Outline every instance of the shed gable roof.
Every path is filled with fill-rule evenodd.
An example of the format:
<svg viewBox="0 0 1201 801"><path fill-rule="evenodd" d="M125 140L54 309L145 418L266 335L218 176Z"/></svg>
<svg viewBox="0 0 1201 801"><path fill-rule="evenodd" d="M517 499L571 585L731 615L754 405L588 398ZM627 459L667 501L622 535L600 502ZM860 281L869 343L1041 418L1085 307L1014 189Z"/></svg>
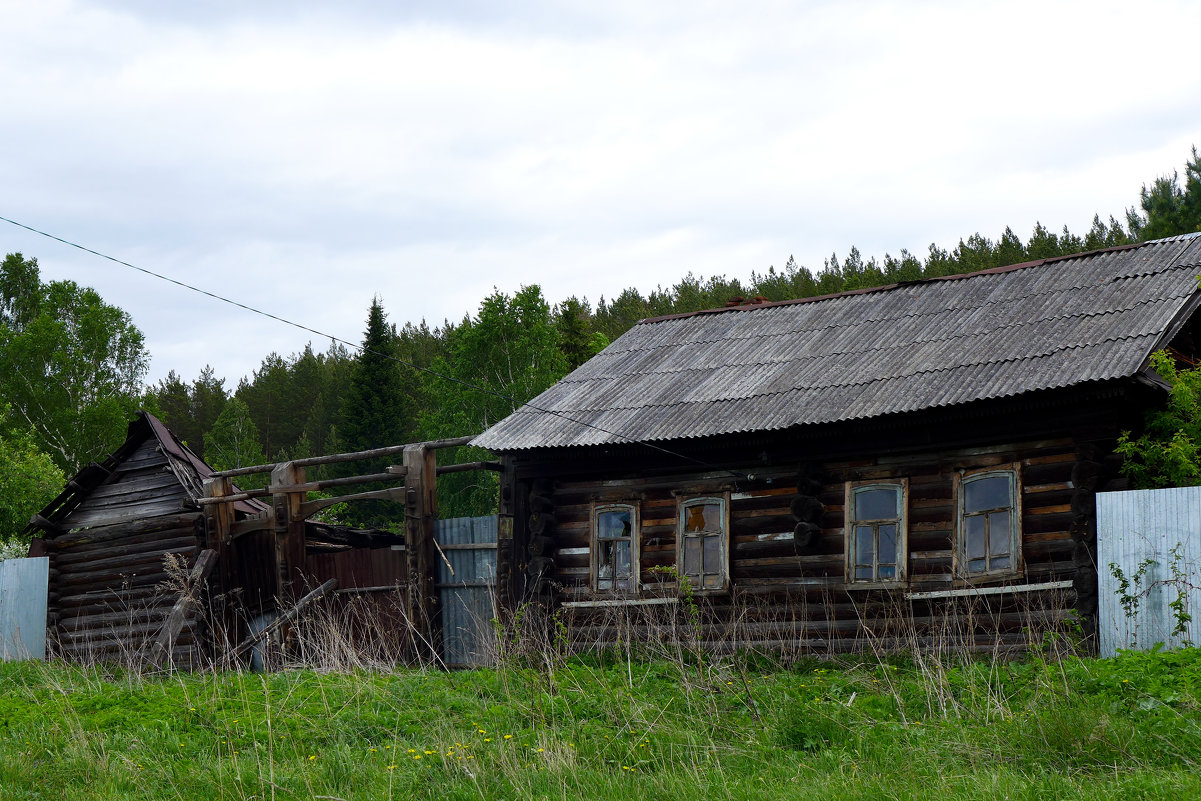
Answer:
<svg viewBox="0 0 1201 801"><path fill-rule="evenodd" d="M862 419L1136 375L1154 348L1194 306L1201 260L1201 235L1191 235L983 272L824 297L643 320L581 367L475 439L472 444L498 451L680 439Z"/></svg>

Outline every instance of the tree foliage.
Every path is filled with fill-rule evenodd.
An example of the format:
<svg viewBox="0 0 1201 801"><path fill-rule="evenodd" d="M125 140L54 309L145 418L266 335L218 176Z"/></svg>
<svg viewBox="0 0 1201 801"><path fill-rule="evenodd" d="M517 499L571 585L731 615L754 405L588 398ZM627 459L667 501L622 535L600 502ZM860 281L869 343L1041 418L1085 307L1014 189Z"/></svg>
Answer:
<svg viewBox="0 0 1201 801"><path fill-rule="evenodd" d="M263 464L267 461L259 444L259 434L246 404L238 398L233 398L227 403L209 431L204 434L204 449L209 463L215 470L226 470ZM255 475L238 478L237 484L244 489L263 486L268 482L267 476Z"/></svg>
<svg viewBox="0 0 1201 801"><path fill-rule="evenodd" d="M61 492L66 481L64 473L48 455L38 450L28 437L19 433L6 436L0 432L0 543L16 540L33 515L41 509ZM9 413L7 407L0 406L0 421Z"/></svg>
<svg viewBox="0 0 1201 801"><path fill-rule="evenodd" d="M550 308L537 285L521 287L513 297L496 290L481 303L476 317L467 319L447 335L447 356L434 362L430 393L439 401L422 416L420 430L424 439L477 434L492 425L553 384L568 371L568 361L560 347L560 335ZM439 481L439 506L444 516L482 514L495 510L497 481L494 472L446 476ZM473 449L456 449L445 456L456 461L472 461L487 456Z"/></svg>
<svg viewBox="0 0 1201 801"><path fill-rule="evenodd" d="M1140 193L1140 204L1143 214L1132 208L1127 211L1128 223L1132 233L1141 241L1145 241L1201 231L1201 156L1194 145L1191 160L1186 163L1184 186L1179 186L1179 172L1173 172L1172 177L1160 176L1150 186L1144 185Z"/></svg>
<svg viewBox="0 0 1201 801"><path fill-rule="evenodd" d="M125 311L106 303L95 291L70 281L41 282L37 262L18 253L8 255L0 266L0 385L11 408L10 422L27 432L36 448L50 455L63 471L74 472L86 461L108 452L124 440L127 423L139 408L142 382L149 365L142 335Z"/></svg>
<svg viewBox="0 0 1201 801"><path fill-rule="evenodd" d="M1151 367L1172 386L1165 407L1147 412L1144 429L1137 437L1128 431L1122 433L1116 450L1123 458L1122 471L1139 489L1200 485L1201 481L1201 369L1180 370L1171 356L1164 350L1151 355Z"/></svg>

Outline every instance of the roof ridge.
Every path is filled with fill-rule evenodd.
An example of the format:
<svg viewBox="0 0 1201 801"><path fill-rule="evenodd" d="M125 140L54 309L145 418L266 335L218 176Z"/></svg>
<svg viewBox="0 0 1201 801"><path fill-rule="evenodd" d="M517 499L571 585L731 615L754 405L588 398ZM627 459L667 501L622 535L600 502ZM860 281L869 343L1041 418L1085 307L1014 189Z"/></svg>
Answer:
<svg viewBox="0 0 1201 801"><path fill-rule="evenodd" d="M927 285L937 281L951 281L964 280L981 276L1002 274L1022 269L1032 268L1069 260L1095 256L1101 254L1127 251L1147 246L1188 240L1201 235L1201 231L1161 239L1115 246L1076 253L1050 257L964 273L926 278L910 281L903 281L872 287L866 287L823 295L777 301L769 301L744 305L713 308L687 312L655 316L641 319L635 325L649 324L704 315L797 305L805 303L818 302L865 294L890 291L908 287Z"/></svg>

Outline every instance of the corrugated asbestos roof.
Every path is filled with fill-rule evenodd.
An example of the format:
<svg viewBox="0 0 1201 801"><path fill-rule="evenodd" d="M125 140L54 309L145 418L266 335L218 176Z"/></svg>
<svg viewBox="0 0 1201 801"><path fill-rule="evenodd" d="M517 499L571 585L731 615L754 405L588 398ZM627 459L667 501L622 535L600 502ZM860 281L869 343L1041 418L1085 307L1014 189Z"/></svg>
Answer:
<svg viewBox="0 0 1201 801"><path fill-rule="evenodd" d="M800 301L731 308L642 321L573 373L476 438L472 444L496 451L679 439L845 421L963 403L1134 375L1197 290L1201 262L1201 235L1191 235L972 274Z"/></svg>

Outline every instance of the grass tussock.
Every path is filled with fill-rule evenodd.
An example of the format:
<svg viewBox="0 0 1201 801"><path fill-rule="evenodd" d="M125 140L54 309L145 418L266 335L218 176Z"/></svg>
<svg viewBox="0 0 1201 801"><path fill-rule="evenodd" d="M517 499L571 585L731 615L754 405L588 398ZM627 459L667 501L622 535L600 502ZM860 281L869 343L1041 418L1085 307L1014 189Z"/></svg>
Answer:
<svg viewBox="0 0 1201 801"><path fill-rule="evenodd" d="M1125 654L1113 660L923 656L853 657L783 663L746 655L638 658L617 649L583 656L513 657L497 668L455 672L415 668L390 671L141 673L109 667L30 663L0 664L0 797L7 799L324 799L711 798L1144 798L1201 796L1201 650Z"/></svg>

